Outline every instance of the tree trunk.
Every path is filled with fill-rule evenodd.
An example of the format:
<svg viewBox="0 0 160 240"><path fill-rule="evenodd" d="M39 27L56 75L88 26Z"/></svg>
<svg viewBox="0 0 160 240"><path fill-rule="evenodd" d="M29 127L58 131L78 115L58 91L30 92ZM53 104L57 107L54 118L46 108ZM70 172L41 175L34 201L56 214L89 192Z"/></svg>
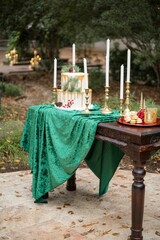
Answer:
<svg viewBox="0 0 160 240"><path fill-rule="evenodd" d="M153 64L153 68L156 74L157 80L157 88L160 88L160 63L158 62L157 62Z"/></svg>

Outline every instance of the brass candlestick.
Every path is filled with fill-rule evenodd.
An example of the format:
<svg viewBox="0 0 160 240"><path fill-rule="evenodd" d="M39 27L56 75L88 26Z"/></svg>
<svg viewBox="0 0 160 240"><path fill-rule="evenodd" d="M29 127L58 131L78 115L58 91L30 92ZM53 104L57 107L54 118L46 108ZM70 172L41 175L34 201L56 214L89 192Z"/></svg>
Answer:
<svg viewBox="0 0 160 240"><path fill-rule="evenodd" d="M140 109L144 108L143 107L143 92L141 92L140 105Z"/></svg>
<svg viewBox="0 0 160 240"><path fill-rule="evenodd" d="M53 87L53 100L52 104L55 104L57 100L57 88Z"/></svg>
<svg viewBox="0 0 160 240"><path fill-rule="evenodd" d="M126 103L126 108L124 112L125 113L129 112L130 110L129 109L129 105L130 91L130 82L128 81L126 81L126 98L125 105Z"/></svg>
<svg viewBox="0 0 160 240"><path fill-rule="evenodd" d="M120 114L122 117L123 113L123 99L120 99Z"/></svg>
<svg viewBox="0 0 160 240"><path fill-rule="evenodd" d="M85 114L91 114L91 111L89 111L89 89L85 89L85 107L86 105L85 109L80 113Z"/></svg>
<svg viewBox="0 0 160 240"><path fill-rule="evenodd" d="M104 108L101 109L101 112L104 114L108 114L112 112L111 109L108 108L109 93L109 86L106 86L105 89L105 104Z"/></svg>

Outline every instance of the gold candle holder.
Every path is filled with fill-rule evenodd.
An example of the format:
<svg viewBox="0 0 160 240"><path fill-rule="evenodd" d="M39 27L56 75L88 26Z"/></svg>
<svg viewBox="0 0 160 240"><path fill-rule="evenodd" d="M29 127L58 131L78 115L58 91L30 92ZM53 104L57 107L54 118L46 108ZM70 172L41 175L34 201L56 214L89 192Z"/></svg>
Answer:
<svg viewBox="0 0 160 240"><path fill-rule="evenodd" d="M130 91L130 82L128 81L126 81L126 101L125 102L126 106L126 110L125 108L124 113L126 113L130 111L129 109L129 105Z"/></svg>
<svg viewBox="0 0 160 240"><path fill-rule="evenodd" d="M57 100L57 88L54 88L53 86L53 100L52 104L55 104Z"/></svg>
<svg viewBox="0 0 160 240"><path fill-rule="evenodd" d="M140 105L140 109L144 108L143 107L143 92L141 92Z"/></svg>
<svg viewBox="0 0 160 240"><path fill-rule="evenodd" d="M101 112L104 114L110 114L112 112L111 109L108 108L109 92L109 87L106 86L105 89L105 104L104 108L101 109Z"/></svg>
<svg viewBox="0 0 160 240"><path fill-rule="evenodd" d="M120 114L122 117L123 113L123 99L120 99Z"/></svg>
<svg viewBox="0 0 160 240"><path fill-rule="evenodd" d="M80 113L85 114L91 114L91 111L89 111L89 89L85 89L85 107L86 105L85 109Z"/></svg>

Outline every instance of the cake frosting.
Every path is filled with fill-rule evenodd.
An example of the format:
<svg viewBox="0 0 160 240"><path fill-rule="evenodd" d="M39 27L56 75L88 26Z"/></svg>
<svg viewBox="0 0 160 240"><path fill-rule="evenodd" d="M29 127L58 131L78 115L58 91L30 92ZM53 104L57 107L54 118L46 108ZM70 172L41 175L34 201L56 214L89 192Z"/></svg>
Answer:
<svg viewBox="0 0 160 240"><path fill-rule="evenodd" d="M62 72L61 75L61 88L59 89L57 89L57 102L62 102L63 106L64 107L68 107L68 102L72 101L72 103L70 106L70 108L77 109L84 109L85 107L86 100L85 97L85 74L82 72ZM89 105L91 105L92 99L92 91L93 90L89 89Z"/></svg>

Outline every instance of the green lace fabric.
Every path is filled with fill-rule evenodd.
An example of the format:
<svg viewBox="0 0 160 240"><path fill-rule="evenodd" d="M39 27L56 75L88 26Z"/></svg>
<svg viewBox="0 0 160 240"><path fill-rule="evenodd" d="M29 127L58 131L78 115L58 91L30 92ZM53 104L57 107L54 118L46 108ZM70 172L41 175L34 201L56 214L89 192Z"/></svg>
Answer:
<svg viewBox="0 0 160 240"><path fill-rule="evenodd" d="M44 104L46 105L31 106L28 110L25 125L20 144L29 154L29 165L33 172L32 187L32 194L36 201L37 202L41 202L43 195L68 180L74 173L82 161L86 159L87 164L100 180L99 191L99 195L103 194L107 191L109 182L117 168L118 165L124 153L117 147L111 143L95 140L95 136L98 122L111 122L116 121L119 116L119 111L114 111L110 114L103 114L98 110L93 110L92 113L87 115L83 114L79 111L71 111L59 109L50 104Z"/></svg>

